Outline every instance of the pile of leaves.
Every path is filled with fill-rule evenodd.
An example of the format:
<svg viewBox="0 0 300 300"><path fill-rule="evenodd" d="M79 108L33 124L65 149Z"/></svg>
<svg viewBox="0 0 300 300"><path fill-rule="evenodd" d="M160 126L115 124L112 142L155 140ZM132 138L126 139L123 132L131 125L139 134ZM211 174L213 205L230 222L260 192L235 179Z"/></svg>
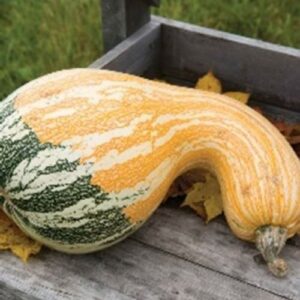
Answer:
<svg viewBox="0 0 300 300"><path fill-rule="evenodd" d="M30 255L35 254L39 252L41 248L41 244L31 239L24 234L5 214L1 209L0 211L0 250L11 250L15 255L19 257L25 262L27 261Z"/></svg>
<svg viewBox="0 0 300 300"><path fill-rule="evenodd" d="M171 187L166 198L181 196L185 198L181 206L187 206L191 208L207 222L222 214L223 210L221 193L219 184L216 178L211 174L204 170L192 170L177 178ZM0 250L10 250L16 255L26 262L29 256L33 254L37 254L41 248L41 244L29 238L0 210ZM277 120L269 119L286 138L294 148L300 158L300 124L289 124L281 120ZM218 93L222 93L222 87L221 82L214 76L211 71L197 81L195 88ZM232 91L223 93L225 95L243 103L247 105L250 95L248 93ZM263 115L263 112L257 107L253 108Z"/></svg>

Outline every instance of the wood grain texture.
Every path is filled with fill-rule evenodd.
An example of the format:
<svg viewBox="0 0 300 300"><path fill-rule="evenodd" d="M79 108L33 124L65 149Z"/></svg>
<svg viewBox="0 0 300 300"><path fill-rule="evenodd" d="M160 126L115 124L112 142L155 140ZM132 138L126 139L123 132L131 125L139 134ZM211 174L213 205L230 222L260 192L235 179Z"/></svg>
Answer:
<svg viewBox="0 0 300 300"><path fill-rule="evenodd" d="M254 258L258 253L254 245L237 239L230 231L222 218L205 225L201 219L189 210L176 209L165 207L159 209L153 218L149 220L147 226L144 227L134 235L135 239L153 247L155 247L177 256L225 275L247 283L252 286L263 289L280 296L292 299L300 299L300 247L295 245L287 245L282 254L286 258L290 268L290 273L288 277L284 279L278 279L269 274L265 264L258 265L255 261Z"/></svg>
<svg viewBox="0 0 300 300"><path fill-rule="evenodd" d="M161 22L162 26L162 74L193 82L201 75L211 69L224 84L225 88L232 89L239 89L250 91L255 99L260 99L263 103L271 104L287 108L293 110L300 111L300 50L276 45L215 30L200 27L159 17L153 17L157 22Z"/></svg>
<svg viewBox="0 0 300 300"><path fill-rule="evenodd" d="M89 67L91 68L115 70L132 74L141 75L148 77L154 77L158 72L159 67L160 43L160 24L156 22L150 22L134 34L121 43L102 57L94 62Z"/></svg>
<svg viewBox="0 0 300 300"><path fill-rule="evenodd" d="M0 283L10 287L9 291L11 295L25 294L37 299L50 300L54 299L59 300L72 299L76 300L87 299L95 299L99 300L106 299L111 299L130 300L132 298L104 285L101 279L102 274L100 266L98 274L99 278L90 278L89 273L89 269L98 264L97 260L93 260L88 256L84 257L63 255L57 252L45 248L40 255L32 259L26 265L8 253L0 253L0 259L1 263L0 268ZM113 270L111 275L113 279Z"/></svg>
<svg viewBox="0 0 300 300"><path fill-rule="evenodd" d="M242 245L228 234L228 230L223 223L215 222L206 227L199 218L185 211L165 207L160 209L153 217L136 235L113 247L103 251L87 255L72 256L45 249L26 265L8 253L0 253L0 275L0 283L10 286L17 293L25 293L39 299L169 299L261 299L297 299L290 297L282 297L247 282L243 282L240 274L244 273L246 278L258 277L262 285L271 280L280 284L279 279L273 279L263 267L256 266L250 258L256 251L250 247ZM298 274L293 274L294 279ZM240 259L235 255L241 255Z"/></svg>
<svg viewBox="0 0 300 300"><path fill-rule="evenodd" d="M6 284L2 282L0 282L0 299L7 300L39 300L39 299L33 296L20 291L14 288L12 288Z"/></svg>
<svg viewBox="0 0 300 300"><path fill-rule="evenodd" d="M111 49L139 29L144 25L150 21L150 7L151 3L146 0L103 0L100 1L101 5L102 19L102 26L104 46L105 52Z"/></svg>

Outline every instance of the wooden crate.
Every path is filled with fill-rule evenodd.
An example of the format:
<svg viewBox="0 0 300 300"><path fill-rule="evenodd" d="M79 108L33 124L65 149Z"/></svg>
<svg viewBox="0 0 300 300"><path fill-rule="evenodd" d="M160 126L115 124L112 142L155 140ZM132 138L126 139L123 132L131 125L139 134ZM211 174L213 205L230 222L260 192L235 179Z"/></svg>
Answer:
<svg viewBox="0 0 300 300"><path fill-rule="evenodd" d="M296 237L289 241L282 254L290 265L290 272L287 278L279 279L273 277L259 257L254 245L238 240L230 231L223 218L219 218L206 226L203 221L188 209L181 209L170 203L161 207L139 231L119 244L100 252L87 255L72 256L45 249L26 265L8 253L1 253L0 276L0 299L191 299L300 299L300 238ZM128 13L137 23L129 25L124 12L128 1L136 2L141 0L118 1L104 1L103 8L111 16L113 12L119 13L118 17L111 19L106 16L105 27L107 31L105 37L107 49L118 43L140 26L145 25L92 64L90 68L102 68L126 72L152 78L163 77L171 82L189 86L193 85L198 77L211 70L220 78L226 89L250 91L252 104L261 106L267 114L293 122L300 122L300 50L275 45L256 40L158 17L148 18L149 7L144 4ZM138 17L140 10L145 13ZM114 28L114 33L108 28Z"/></svg>

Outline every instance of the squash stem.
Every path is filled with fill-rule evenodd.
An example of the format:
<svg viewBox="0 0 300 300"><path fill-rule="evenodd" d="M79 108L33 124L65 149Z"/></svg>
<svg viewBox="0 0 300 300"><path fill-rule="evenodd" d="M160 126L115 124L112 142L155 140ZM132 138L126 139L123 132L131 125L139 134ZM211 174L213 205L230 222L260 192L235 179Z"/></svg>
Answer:
<svg viewBox="0 0 300 300"><path fill-rule="evenodd" d="M287 264L285 260L278 257L278 255L284 246L287 239L287 229L282 227L276 226L268 225L260 227L256 231L256 245L258 249L267 263L269 270L277 277L283 277L287 274L288 268Z"/></svg>

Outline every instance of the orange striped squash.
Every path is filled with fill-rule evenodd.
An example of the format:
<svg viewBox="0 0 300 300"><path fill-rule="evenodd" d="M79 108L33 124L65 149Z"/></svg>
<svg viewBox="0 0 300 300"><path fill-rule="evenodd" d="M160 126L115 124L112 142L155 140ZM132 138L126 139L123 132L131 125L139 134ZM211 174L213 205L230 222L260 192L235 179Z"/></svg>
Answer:
<svg viewBox="0 0 300 300"><path fill-rule="evenodd" d="M58 250L73 253L83 253L102 249L126 237L147 220L159 205L176 177L191 169L203 167L214 173L220 182L226 219L234 234L242 239L255 242L275 275L285 275L286 263L277 257L287 238L292 236L300 229L300 163L292 149L274 126L249 107L222 95L155 82L130 75L104 70L72 69L53 73L33 81L19 89L0 104L0 199L4 210L19 226L23 231L42 243Z"/></svg>

